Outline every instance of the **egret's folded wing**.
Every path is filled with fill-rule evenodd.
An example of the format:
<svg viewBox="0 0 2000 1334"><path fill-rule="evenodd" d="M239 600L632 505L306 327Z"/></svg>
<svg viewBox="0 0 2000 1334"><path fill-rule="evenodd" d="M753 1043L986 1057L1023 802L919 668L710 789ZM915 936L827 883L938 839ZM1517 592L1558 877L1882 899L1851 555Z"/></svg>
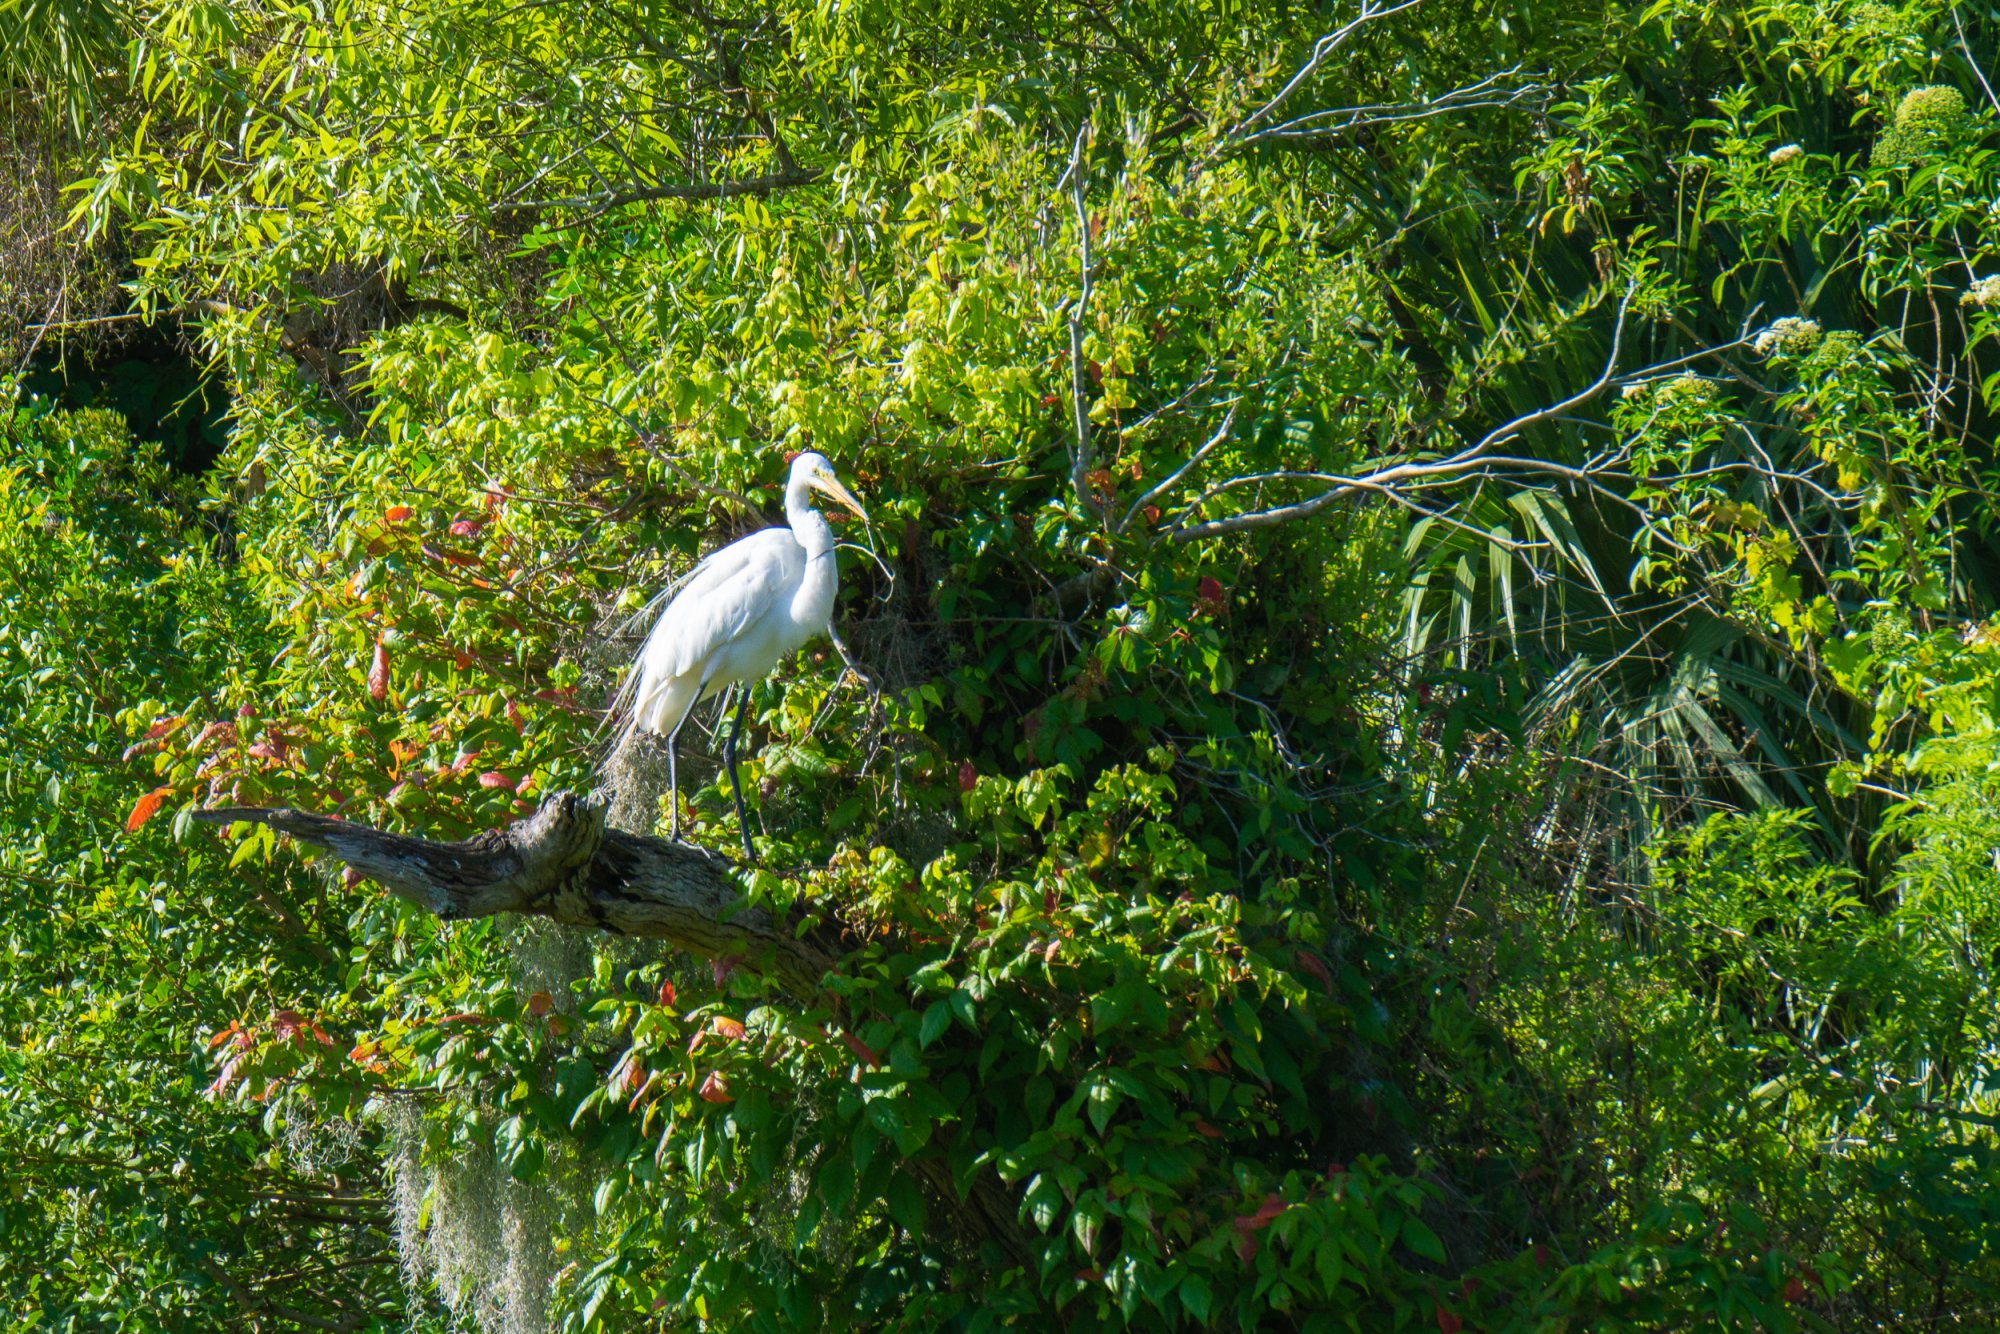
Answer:
<svg viewBox="0 0 2000 1334"><path fill-rule="evenodd" d="M789 528L776 527L760 531L712 553L691 572L654 624L607 713L607 721L626 715L636 703L693 669L720 645L743 633L758 614L782 596L804 556Z"/></svg>

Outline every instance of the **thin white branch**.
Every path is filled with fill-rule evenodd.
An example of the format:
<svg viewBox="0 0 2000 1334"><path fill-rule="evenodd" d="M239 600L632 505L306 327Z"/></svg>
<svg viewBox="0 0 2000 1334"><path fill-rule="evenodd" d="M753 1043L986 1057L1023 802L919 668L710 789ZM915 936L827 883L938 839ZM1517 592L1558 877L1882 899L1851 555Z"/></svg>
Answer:
<svg viewBox="0 0 2000 1334"><path fill-rule="evenodd" d="M1226 440L1232 431L1240 403L1232 402L1220 426L1179 468L1135 499L1112 529L1114 534L1122 533L1145 506L1157 500L1176 485L1214 449Z"/></svg>
<svg viewBox="0 0 2000 1334"><path fill-rule="evenodd" d="M1095 459L1089 416L1087 373L1083 347L1087 312L1094 291L1090 225L1085 188L1084 153L1091 126L1087 118L1078 128L1066 177L1078 225L1080 279L1078 296L1068 318L1072 386L1071 394L1074 440L1072 448L1070 477L1073 493L1087 508L1093 504L1087 475L1094 469Z"/></svg>
<svg viewBox="0 0 2000 1334"><path fill-rule="evenodd" d="M1377 0L1362 0L1356 17L1318 40L1309 56L1276 95L1235 126L1227 137L1234 139L1246 134L1266 120L1310 78L1365 24L1414 7L1422 0L1404 0L1384 6Z"/></svg>
<svg viewBox="0 0 2000 1334"><path fill-rule="evenodd" d="M1610 351L1601 374L1590 386L1557 403L1520 416L1492 430L1474 444L1444 458L1393 464L1354 476L1304 471L1275 471L1231 478L1209 487L1187 505L1167 534L1179 543L1274 526L1310 516L1358 492L1376 493L1405 504L1404 490L1488 475L1495 468L1535 471L1575 481L1639 514L1655 536L1676 546L1648 522L1639 507L1598 480L1605 470L1597 461L1583 468L1548 460L1497 455L1495 451L1535 425L1563 420L1572 410L1596 398L1616 383L1647 379L1702 358L1713 357L1742 343L1742 339L1660 362L1623 377L1617 371L1633 292L1629 288L1620 302ZM1241 487L1281 481L1311 481L1325 484L1326 489L1308 498L1278 506L1197 523L1188 522L1209 499Z"/></svg>
<svg viewBox="0 0 2000 1334"><path fill-rule="evenodd" d="M1249 133L1236 133L1226 141L1227 152L1263 145L1302 147L1337 140L1364 128L1422 120L1467 110L1510 106L1543 90L1540 84L1530 82L1509 88L1502 83L1520 72L1511 68L1425 101L1328 109L1305 114L1283 123Z"/></svg>

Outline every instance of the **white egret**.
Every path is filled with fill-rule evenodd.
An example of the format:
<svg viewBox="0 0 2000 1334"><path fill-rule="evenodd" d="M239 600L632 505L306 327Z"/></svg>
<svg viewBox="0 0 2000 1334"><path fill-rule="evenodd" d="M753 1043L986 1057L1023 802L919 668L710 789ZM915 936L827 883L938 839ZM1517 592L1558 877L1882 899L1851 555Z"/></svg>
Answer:
<svg viewBox="0 0 2000 1334"><path fill-rule="evenodd" d="M838 585L833 534L827 521L811 504L811 491L820 491L867 520L865 509L839 481L825 456L808 450L793 458L784 499L788 526L769 527L725 546L700 562L658 617L619 696L631 704L620 745L638 730L663 735L667 740L671 801L671 837L678 839L680 818L676 745L679 732L699 701L724 689L737 692L734 721L722 748L747 859L754 859L736 767L736 750L747 710L750 685L768 675L782 658L827 632Z"/></svg>

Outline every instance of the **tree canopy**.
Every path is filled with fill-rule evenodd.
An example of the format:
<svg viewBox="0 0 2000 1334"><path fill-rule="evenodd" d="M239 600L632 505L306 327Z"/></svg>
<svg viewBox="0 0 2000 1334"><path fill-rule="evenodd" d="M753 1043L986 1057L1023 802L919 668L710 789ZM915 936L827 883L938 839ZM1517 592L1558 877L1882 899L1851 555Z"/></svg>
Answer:
<svg viewBox="0 0 2000 1334"><path fill-rule="evenodd" d="M1994 5L1934 0L1351 0L1322 4L834 0L0 0L0 736L1 1316L24 1330L1341 1329L1986 1328L2000 1293L2000 871L2000 548L1995 548L2000 236ZM683 734L686 847L672 846L655 753L605 754L604 710L663 590L718 544L773 521L789 450L828 454L873 516L843 525L837 631L752 691L749 866L714 740Z"/></svg>

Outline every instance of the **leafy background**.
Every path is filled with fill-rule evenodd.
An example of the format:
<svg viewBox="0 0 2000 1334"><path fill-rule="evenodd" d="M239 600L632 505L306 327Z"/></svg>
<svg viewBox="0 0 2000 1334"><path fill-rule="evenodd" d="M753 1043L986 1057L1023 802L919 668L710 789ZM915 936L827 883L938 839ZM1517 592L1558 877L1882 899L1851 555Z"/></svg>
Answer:
<svg viewBox="0 0 2000 1334"><path fill-rule="evenodd" d="M1995 1294L1993 582L1994 14L1989 5L1712 0L1516 6L775 5L19 0L0 6L7 123L0 499L4 754L0 1311L15 1329L1110 1327L1545 1329L1989 1327ZM284 805L456 838L599 783L598 711L634 642L623 624L705 549L769 520L790 448L823 449L869 503L835 618L865 680L820 644L754 692L752 899L846 933L838 968L802 999L735 961L505 919L446 925L257 831L192 825L203 805ZM694 738L693 839L727 854L734 807ZM641 762L632 818L662 818Z"/></svg>

